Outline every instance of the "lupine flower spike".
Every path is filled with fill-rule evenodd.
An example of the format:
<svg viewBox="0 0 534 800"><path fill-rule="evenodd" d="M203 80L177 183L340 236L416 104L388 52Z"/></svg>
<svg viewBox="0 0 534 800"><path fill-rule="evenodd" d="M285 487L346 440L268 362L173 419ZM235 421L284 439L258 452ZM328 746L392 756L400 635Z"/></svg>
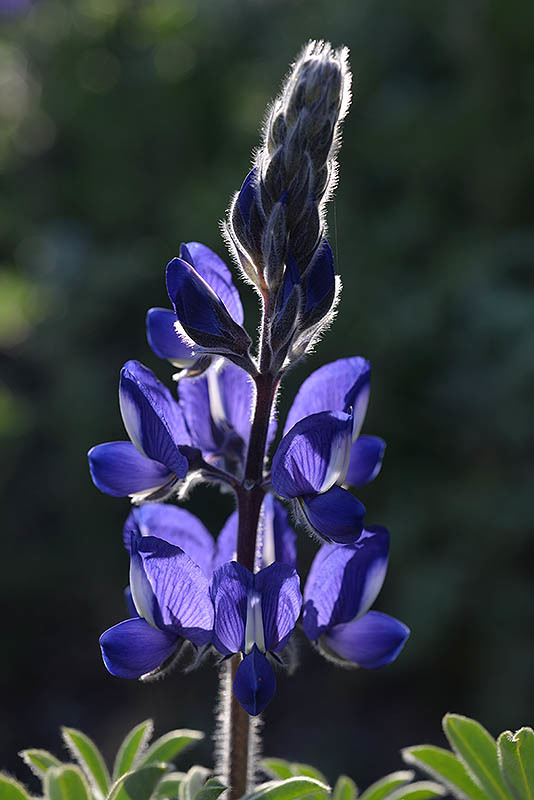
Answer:
<svg viewBox="0 0 534 800"><path fill-rule="evenodd" d="M302 625L306 635L327 659L374 669L394 660L409 637L408 627L392 617L370 609L383 584L389 552L389 532L366 524L366 507L351 493L379 475L386 445L381 438L361 433L369 400L370 364L364 357L342 358L315 371L304 381L293 402L269 468L268 457L277 429L275 400L287 369L306 356L333 320L341 286L327 238L325 211L337 181L341 126L351 100L347 49L335 50L325 42L310 42L296 61L270 109L254 164L231 203L223 232L238 271L258 293L261 306L260 336L256 354L244 325L243 307L229 268L217 254L197 241L182 245L177 256L170 254L165 276L170 308L150 308L145 322L148 341L153 353L179 370L173 392L137 361L129 361L122 369L119 387L120 411L129 440L96 445L89 453L91 475L99 490L117 497L129 497L135 505L124 524L123 541L130 558L129 588L125 591L131 617L107 630L100 639L105 666L115 677L142 678L165 674L186 641L197 653L197 661L211 652L223 673L222 698L224 737L218 771L231 786L229 800L244 796L254 774L249 716L258 716L274 698L276 685L273 663L283 668L294 648L292 640L303 607ZM215 538L199 519L172 501L183 502L186 487L198 480L214 481L235 493L236 506ZM296 535L287 512L321 543L301 595Z"/></svg>

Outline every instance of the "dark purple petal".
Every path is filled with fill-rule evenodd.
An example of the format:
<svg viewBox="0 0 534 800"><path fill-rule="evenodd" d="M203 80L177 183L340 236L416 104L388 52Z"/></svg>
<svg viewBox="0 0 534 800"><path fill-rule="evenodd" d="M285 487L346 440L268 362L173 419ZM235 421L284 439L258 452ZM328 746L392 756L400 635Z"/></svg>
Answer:
<svg viewBox="0 0 534 800"><path fill-rule="evenodd" d="M208 247L198 242L190 242L181 246L180 256L194 267L195 271L203 278L222 300L235 322L241 325L244 319L243 310L239 294L232 281L232 275L229 269L222 259Z"/></svg>
<svg viewBox="0 0 534 800"><path fill-rule="evenodd" d="M198 645L206 644L211 638L213 626L213 609L209 594L209 583L199 567L179 548L161 539L151 536L146 537L133 535L130 571L130 584L135 605L140 615L156 627L172 631Z"/></svg>
<svg viewBox="0 0 534 800"><path fill-rule="evenodd" d="M146 329L148 342L151 348L158 357L169 360L175 365L181 367L190 366L195 360L191 346L180 337L175 328L177 320L176 314L171 310L160 308L152 308L147 312L146 323Z"/></svg>
<svg viewBox="0 0 534 800"><path fill-rule="evenodd" d="M210 588L210 592L215 612L215 619L213 637L213 645L221 654L226 655L238 652L243 649L244 645L248 597L253 585L253 574L242 565L236 562L230 562L219 566L214 572Z"/></svg>
<svg viewBox="0 0 534 800"><path fill-rule="evenodd" d="M124 424L130 438L139 451L148 457L165 465L179 478L185 477L188 469L188 461L179 451L179 446L189 446L191 442L180 408L168 390L146 367L135 361L128 361L121 371L119 394L121 412Z"/></svg>
<svg viewBox="0 0 534 800"><path fill-rule="evenodd" d="M348 468L344 483L357 488L370 482L379 474L386 447L385 441L379 437L363 435L360 435L353 444Z"/></svg>
<svg viewBox="0 0 534 800"><path fill-rule="evenodd" d="M313 562L306 583L304 594L303 626L307 636L314 641L322 634L334 626L348 622L365 614L376 598L382 586L386 574L389 548L389 533L385 528L374 527L364 530L359 540L351 545L322 545Z"/></svg>
<svg viewBox="0 0 534 800"><path fill-rule="evenodd" d="M304 297L304 306L302 312L302 322L303 328L309 327L323 318L331 308L335 295L335 275L333 254L326 238L324 238L305 271L301 280ZM332 408L319 410L336 410Z"/></svg>
<svg viewBox="0 0 534 800"><path fill-rule="evenodd" d="M247 227L249 226L251 207L256 195L256 187L255 182L256 172L256 168L253 168L248 174L243 182L237 198L237 202L245 224Z"/></svg>
<svg viewBox="0 0 534 800"><path fill-rule="evenodd" d="M370 611L356 620L345 624L335 626L321 637L321 644L342 658L355 663L362 667L369 669L375 669L390 663L396 658L404 646L410 634L410 629L400 621L388 615L374 611Z"/></svg>
<svg viewBox="0 0 534 800"><path fill-rule="evenodd" d="M216 551L214 562L214 568L215 568L227 562L236 560L237 554L238 515L236 510L227 519L217 538Z"/></svg>
<svg viewBox="0 0 534 800"><path fill-rule="evenodd" d="M213 352L245 354L250 343L250 339L239 323L233 319L232 312L241 319L239 300L235 288L214 272L208 275L209 281L200 276L192 266L182 259L176 257L167 265L167 289L180 324L190 338L199 346Z"/></svg>
<svg viewBox="0 0 534 800"><path fill-rule="evenodd" d="M234 681L234 694L239 703L251 716L255 716L262 712L274 695L276 688L276 680L272 669L265 655L254 647L249 654L245 655L238 668Z"/></svg>
<svg viewBox="0 0 534 800"><path fill-rule="evenodd" d="M260 596L262 613L264 641L266 650L275 652L283 649L287 643L300 614L302 603L302 597L300 589L300 580L296 570L286 564L274 563L254 575L254 588Z"/></svg>
<svg viewBox="0 0 534 800"><path fill-rule="evenodd" d="M211 577L214 548L214 539L200 520L193 514L185 509L176 506L159 503L147 503L138 508L134 508L126 520L123 530L123 538L126 549L130 551L131 532L144 536L154 536L182 549L202 570L206 577Z"/></svg>
<svg viewBox="0 0 534 800"><path fill-rule="evenodd" d="M296 535L289 523L287 513L283 506L271 494L267 494L264 501L259 533L261 537L261 557L258 562L257 567L265 567L274 562L284 563L296 568L297 555L296 544Z"/></svg>
<svg viewBox="0 0 534 800"><path fill-rule="evenodd" d="M174 653L179 642L179 637L174 633L153 628L144 619L134 618L122 622L105 631L100 638L100 645L105 666L111 674L117 677L135 679L155 669Z"/></svg>
<svg viewBox="0 0 534 800"><path fill-rule="evenodd" d="M366 510L364 505L347 491L337 486L333 486L328 492L316 495L305 495L299 500L303 512L308 522L321 538L344 545L354 543L361 534Z"/></svg>
<svg viewBox="0 0 534 800"><path fill-rule="evenodd" d="M114 497L123 497L162 487L174 478L173 473L165 466L142 455L131 442L110 442L93 447L88 454L91 477L96 486L102 491Z"/></svg>
<svg viewBox="0 0 534 800"><path fill-rule="evenodd" d="M362 356L342 359L323 366L311 374L300 387L289 413L284 430L285 434L300 420L309 415L324 411L347 411L353 407L354 418L353 425L353 439L358 435L365 416L369 396L370 364Z"/></svg>
<svg viewBox="0 0 534 800"><path fill-rule="evenodd" d="M344 479L349 460L352 441L351 435L352 421L349 415L340 411L313 414L299 421L281 441L272 461L271 478L273 486L278 494L285 498L292 498L307 494L327 491L337 482Z"/></svg>
<svg viewBox="0 0 534 800"><path fill-rule="evenodd" d="M220 389L221 404L223 408L228 426L236 432L244 442L248 443L250 431L255 390L253 381L245 371L236 365L227 362L222 370L217 371L217 379ZM216 411L217 405L212 400L211 404L212 416Z"/></svg>
<svg viewBox="0 0 534 800"><path fill-rule="evenodd" d="M207 374L213 370L213 364L203 375L193 380L186 380L180 381L178 386L179 402L185 418L193 446L198 447L205 456L222 451L224 440L224 433L215 424L210 411L210 401Z"/></svg>

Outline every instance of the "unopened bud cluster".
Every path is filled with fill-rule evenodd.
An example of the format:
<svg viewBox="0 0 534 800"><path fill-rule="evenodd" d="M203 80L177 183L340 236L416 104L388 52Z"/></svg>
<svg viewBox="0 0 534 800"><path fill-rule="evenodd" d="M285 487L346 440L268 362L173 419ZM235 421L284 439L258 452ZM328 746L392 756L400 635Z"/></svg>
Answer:
<svg viewBox="0 0 534 800"><path fill-rule="evenodd" d="M295 63L280 94L271 107L264 130L263 144L256 154L255 165L232 204L227 227L229 241L245 274L259 289L266 300L272 321L271 332L273 356L279 363L291 351L295 357L305 351L319 323L327 317L335 302L336 285L330 248L325 238L324 208L335 184L337 173L336 155L340 142L340 124L348 109L350 98L350 73L348 69L346 49L334 50L328 43L310 42Z"/></svg>

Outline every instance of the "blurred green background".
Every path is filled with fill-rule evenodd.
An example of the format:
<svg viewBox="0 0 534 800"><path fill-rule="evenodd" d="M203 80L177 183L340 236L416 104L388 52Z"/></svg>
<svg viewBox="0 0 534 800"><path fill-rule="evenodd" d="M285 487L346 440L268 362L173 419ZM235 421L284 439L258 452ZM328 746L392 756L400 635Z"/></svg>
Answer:
<svg viewBox="0 0 534 800"><path fill-rule="evenodd" d="M263 113L293 57L310 36L350 46L356 94L345 128L339 191L329 214L331 240L344 287L338 320L313 357L289 375L280 406L282 418L298 384L311 369L340 356L363 354L373 361L373 393L365 431L382 435L389 442L382 476L360 493L371 523L385 524L392 532L392 556L386 585L376 606L406 621L414 632L397 664L375 672L334 670L302 641L298 673L280 677L277 695L265 715L265 753L317 764L331 779L344 770L362 785L400 764L399 747L427 740L441 744L440 715L449 710L476 716L494 733L532 722L532 549L534 340L533 119L532 109L534 17L530 1L263 0L0 0L0 430L2 457L2 639L0 665L0 765L27 779L16 750L29 746L59 749L59 724L83 728L111 754L129 725L153 715L159 732L183 725L211 730L217 675L211 666L149 686L110 678L101 663L97 636L124 616L122 593L129 569L120 534L129 503L99 494L89 479L85 451L95 443L124 437L116 398L119 368L127 358L139 358L166 380L173 370L153 356L144 338L144 313L151 305L167 305L162 271L182 241L200 240L224 255L217 224L248 169ZM233 507L214 490L198 489L189 504L215 534ZM243 287L248 322L253 331L257 320L253 293ZM301 535L301 565L307 566L316 546ZM198 757L211 764L209 738Z"/></svg>

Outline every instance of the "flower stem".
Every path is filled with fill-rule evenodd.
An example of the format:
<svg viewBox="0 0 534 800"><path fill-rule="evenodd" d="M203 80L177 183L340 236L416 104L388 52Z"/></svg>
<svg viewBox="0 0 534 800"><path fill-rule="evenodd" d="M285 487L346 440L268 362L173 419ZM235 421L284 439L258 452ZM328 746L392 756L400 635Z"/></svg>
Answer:
<svg viewBox="0 0 534 800"><path fill-rule="evenodd" d="M270 370L270 350L268 342L269 311L267 302L263 314L260 348L260 372L255 376L256 392L255 405L243 482L237 489L238 519L237 561L253 572L255 566L256 540L261 508L265 494L263 486L263 473L267 436L278 379ZM242 656L238 654L231 659L231 684L225 695L225 711L229 718L228 735L226 746L224 772L230 784L229 800L236 800L245 794L255 775L255 749L250 746L253 733L249 716L236 700L232 690L233 681Z"/></svg>

